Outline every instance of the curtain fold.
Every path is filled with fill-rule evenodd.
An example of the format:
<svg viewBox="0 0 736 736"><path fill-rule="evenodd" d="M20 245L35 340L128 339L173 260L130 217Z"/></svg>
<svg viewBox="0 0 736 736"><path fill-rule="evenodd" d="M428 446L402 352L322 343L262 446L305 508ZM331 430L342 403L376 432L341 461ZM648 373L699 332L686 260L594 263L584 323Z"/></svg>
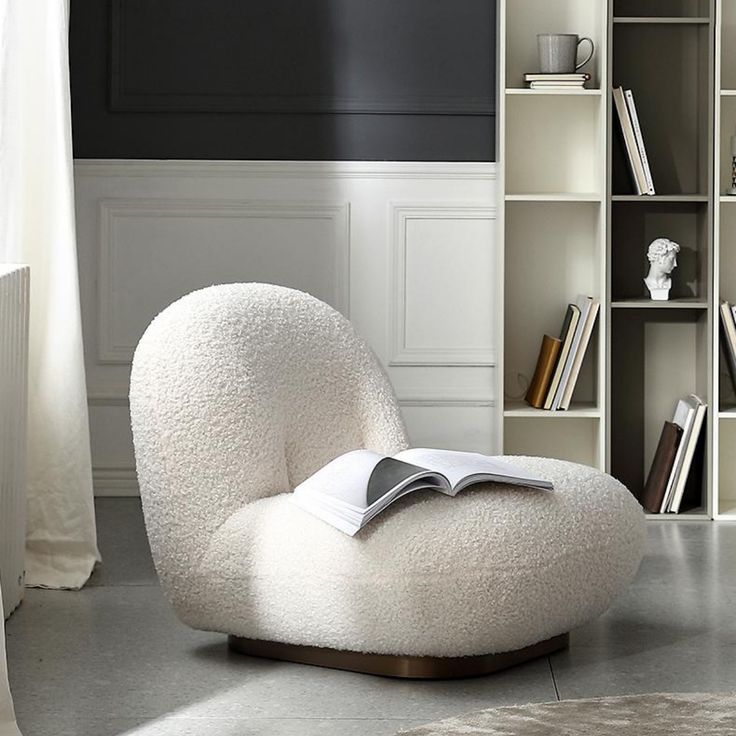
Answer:
<svg viewBox="0 0 736 736"><path fill-rule="evenodd" d="M28 511L26 585L57 588L81 588L99 557L96 545L89 432L80 312L74 212L73 167L68 57L69 0L0 0L0 65L0 260L29 263L31 276L28 479Z"/></svg>

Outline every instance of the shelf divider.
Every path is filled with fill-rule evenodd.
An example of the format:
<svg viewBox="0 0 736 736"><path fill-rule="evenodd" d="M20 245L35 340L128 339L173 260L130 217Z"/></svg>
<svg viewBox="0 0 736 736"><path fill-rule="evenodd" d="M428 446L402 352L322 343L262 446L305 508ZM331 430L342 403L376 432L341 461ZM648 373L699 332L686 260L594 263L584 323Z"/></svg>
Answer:
<svg viewBox="0 0 736 736"><path fill-rule="evenodd" d="M615 300L611 302L611 308L616 309L696 309L707 310L709 306L707 300L697 298L686 298L674 299L666 301L655 301L646 298L634 299Z"/></svg>
<svg viewBox="0 0 736 736"><path fill-rule="evenodd" d="M626 194L613 194L610 199L614 202L673 202L678 203L701 202L707 203L710 197L706 194L662 194L648 195Z"/></svg>
<svg viewBox="0 0 736 736"><path fill-rule="evenodd" d="M706 16L694 16L690 17L684 16L616 16L612 19L614 24L632 24L655 25L662 25L666 24L673 25L706 25L710 23L710 18Z"/></svg>

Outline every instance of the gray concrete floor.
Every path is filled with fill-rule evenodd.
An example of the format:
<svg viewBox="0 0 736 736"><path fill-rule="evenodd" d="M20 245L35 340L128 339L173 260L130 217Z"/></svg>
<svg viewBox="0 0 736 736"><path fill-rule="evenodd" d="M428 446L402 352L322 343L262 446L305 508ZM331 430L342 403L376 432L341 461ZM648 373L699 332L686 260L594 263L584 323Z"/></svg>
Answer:
<svg viewBox="0 0 736 736"><path fill-rule="evenodd" d="M24 603L6 624L9 671L19 723L25 736L108 736L128 734L147 736L256 736L383 736L410 726L480 708L499 705L616 694L663 691L723 691L736 689L736 525L701 522L649 522L648 552L634 584L603 617L573 633L568 651L487 677L455 682L408 682L230 655L223 636L192 631L177 621L160 592L151 561L137 499L98 499L99 546L105 561L81 592L29 590Z"/></svg>

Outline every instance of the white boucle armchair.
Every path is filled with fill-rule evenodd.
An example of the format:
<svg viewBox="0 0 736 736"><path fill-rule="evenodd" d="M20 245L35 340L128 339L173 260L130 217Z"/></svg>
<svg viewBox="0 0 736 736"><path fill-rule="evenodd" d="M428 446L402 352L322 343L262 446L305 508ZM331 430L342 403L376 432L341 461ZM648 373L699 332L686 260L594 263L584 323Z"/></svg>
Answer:
<svg viewBox="0 0 736 736"><path fill-rule="evenodd" d="M643 514L630 493L614 479L594 469L559 461L528 458L516 461L554 480L557 490L550 494L489 485L465 491L454 499L430 492L399 501L353 539L297 508L288 499L293 487L340 453L365 447L390 455L407 446L406 433L390 383L376 359L349 322L331 307L302 292L267 284L229 284L197 291L172 304L151 323L136 350L131 378L130 407L140 489L151 550L163 588L181 620L194 628L229 633L231 648L247 653L396 676L429 677L480 674L565 646L568 631L602 612L632 577L642 556Z"/></svg>

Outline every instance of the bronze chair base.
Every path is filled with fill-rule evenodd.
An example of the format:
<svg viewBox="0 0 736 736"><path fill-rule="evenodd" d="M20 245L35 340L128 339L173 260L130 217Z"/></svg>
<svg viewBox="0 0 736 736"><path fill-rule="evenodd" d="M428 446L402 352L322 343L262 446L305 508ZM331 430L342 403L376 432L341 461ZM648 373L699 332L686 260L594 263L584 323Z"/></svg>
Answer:
<svg viewBox="0 0 736 736"><path fill-rule="evenodd" d="M518 650L492 654L452 657L410 656L366 653L243 638L232 635L228 637L229 648L233 651L248 655L383 676L411 679L450 679L486 675L567 648L569 644L569 634L565 633Z"/></svg>

